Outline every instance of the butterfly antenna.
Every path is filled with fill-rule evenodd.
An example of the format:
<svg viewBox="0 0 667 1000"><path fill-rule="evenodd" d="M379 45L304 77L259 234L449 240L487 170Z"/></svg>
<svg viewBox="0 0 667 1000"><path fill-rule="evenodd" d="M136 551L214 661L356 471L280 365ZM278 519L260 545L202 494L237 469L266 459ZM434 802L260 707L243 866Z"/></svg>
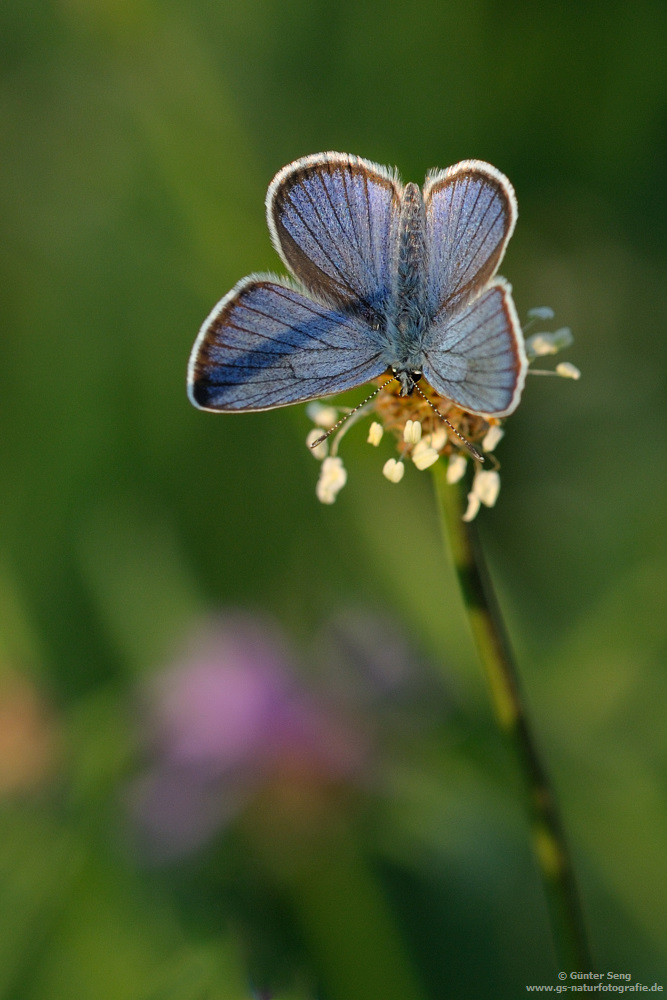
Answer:
<svg viewBox="0 0 667 1000"><path fill-rule="evenodd" d="M311 449L315 448L327 439L345 422L363 407L391 382L395 379L392 377L386 381L365 398L361 403L345 414L330 428L323 434L310 444Z"/></svg>
<svg viewBox="0 0 667 1000"><path fill-rule="evenodd" d="M435 406L427 396L423 392L413 379L413 384L414 388L418 393L431 408L450 429L463 444L473 457L480 462L484 462L484 458L474 447L453 425Z"/></svg>

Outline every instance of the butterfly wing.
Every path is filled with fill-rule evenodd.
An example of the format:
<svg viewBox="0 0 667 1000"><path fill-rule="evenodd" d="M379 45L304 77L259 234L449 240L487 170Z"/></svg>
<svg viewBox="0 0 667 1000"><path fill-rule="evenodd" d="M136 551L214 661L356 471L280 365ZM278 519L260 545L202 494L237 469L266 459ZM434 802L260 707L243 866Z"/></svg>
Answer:
<svg viewBox="0 0 667 1000"><path fill-rule="evenodd" d="M428 254L427 295L430 313L434 316L444 308L451 313L478 294L496 272L516 223L517 204L513 189L508 179L490 164L475 160L466 160L444 170L429 172L424 187Z"/></svg>
<svg viewBox="0 0 667 1000"><path fill-rule="evenodd" d="M192 403L201 409L217 411L248 411L268 409L340 392L368 381L386 371L386 364L380 361L382 346L375 331L362 318L338 307L321 304L306 296L286 282L268 275L253 275L240 281L214 309L204 323L192 351L188 372L188 394Z"/></svg>
<svg viewBox="0 0 667 1000"><path fill-rule="evenodd" d="M395 244L402 188L395 174L383 167L351 155L330 152L304 157L288 165L277 174L269 188L266 201L268 223L275 247L291 272L316 296L340 305L353 306L371 320L382 312L388 297L392 279L392 255Z"/></svg>
<svg viewBox="0 0 667 1000"><path fill-rule="evenodd" d="M430 331L424 354L423 375L437 392L465 410L487 416L501 417L511 413L518 404L525 380L527 364L522 335L509 284L503 278L495 278L485 291L453 314L443 309Z"/></svg>

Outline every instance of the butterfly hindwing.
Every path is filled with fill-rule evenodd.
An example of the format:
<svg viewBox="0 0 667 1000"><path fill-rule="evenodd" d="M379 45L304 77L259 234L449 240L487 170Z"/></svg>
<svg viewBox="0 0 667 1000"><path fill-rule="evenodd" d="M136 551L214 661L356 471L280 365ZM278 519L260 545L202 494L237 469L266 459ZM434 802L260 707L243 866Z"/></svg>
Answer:
<svg viewBox="0 0 667 1000"><path fill-rule="evenodd" d="M513 411L518 404L525 379L527 364L522 335L509 284L501 278L495 278L484 291L452 316L444 309L431 328L424 352L423 376L437 392L465 410L487 416L500 417Z"/></svg>

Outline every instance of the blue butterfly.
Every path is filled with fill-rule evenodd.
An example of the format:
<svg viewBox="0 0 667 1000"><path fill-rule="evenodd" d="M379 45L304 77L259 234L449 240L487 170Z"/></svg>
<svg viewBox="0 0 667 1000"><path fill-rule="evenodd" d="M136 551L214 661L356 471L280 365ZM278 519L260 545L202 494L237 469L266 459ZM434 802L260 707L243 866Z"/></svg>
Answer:
<svg viewBox="0 0 667 1000"><path fill-rule="evenodd" d="M281 169L270 185L265 203L272 243L295 280L257 273L242 279L214 308L202 326L193 348L188 369L188 395L194 405L205 410L228 412L263 410L339 393L387 373L400 383L400 395L410 395L421 377L439 394L466 411L485 416L504 417L518 406L527 369L523 337L508 283L495 275L517 219L517 203L511 183L496 168L479 160L465 160L445 170L429 171L422 191L414 182L402 185L396 172L352 155L328 152L300 158Z"/></svg>

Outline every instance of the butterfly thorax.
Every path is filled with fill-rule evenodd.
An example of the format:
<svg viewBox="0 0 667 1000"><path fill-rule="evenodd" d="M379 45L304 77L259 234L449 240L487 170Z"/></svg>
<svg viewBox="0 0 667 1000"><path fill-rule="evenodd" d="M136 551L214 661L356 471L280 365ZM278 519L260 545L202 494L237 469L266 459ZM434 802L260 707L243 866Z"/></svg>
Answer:
<svg viewBox="0 0 667 1000"><path fill-rule="evenodd" d="M420 370L423 362L422 344L428 323L426 308L426 226L424 202L420 188L415 183L408 183L404 189L401 202L394 264L395 270L395 280L387 313L387 332L391 357L388 357L389 364L396 373L407 373ZM406 379L404 389L411 391L412 381Z"/></svg>

